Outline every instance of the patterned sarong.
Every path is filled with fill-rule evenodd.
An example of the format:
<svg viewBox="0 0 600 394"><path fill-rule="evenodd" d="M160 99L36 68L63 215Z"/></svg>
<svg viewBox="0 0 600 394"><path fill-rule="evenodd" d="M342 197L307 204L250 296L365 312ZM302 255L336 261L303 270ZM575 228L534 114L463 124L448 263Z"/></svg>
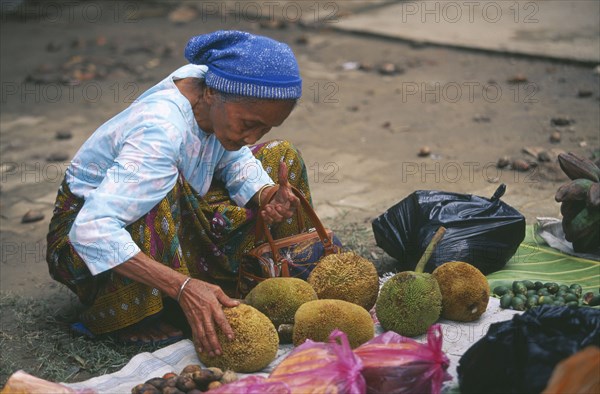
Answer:
<svg viewBox="0 0 600 394"><path fill-rule="evenodd" d="M225 292L231 296L235 289L239 264L242 254L254 247L254 234L256 209L240 207L230 200L229 195L223 184L215 181L206 195L201 197L181 176L174 188L148 213L127 227L134 241L145 254L181 273L221 286ZM47 259L51 276L74 291L82 302L90 307L81 314L81 319L94 334L103 334L127 327L163 310L162 294L156 289L133 281L110 270L94 277L69 241L68 234L77 214L83 205L83 199L73 195L64 180L58 194L47 240L48 248ZM298 151L287 141L272 141L251 147L252 152L277 184L280 160L286 160L289 182L302 191L311 202L306 168ZM283 237L299 232L295 217L273 227L274 237Z"/></svg>

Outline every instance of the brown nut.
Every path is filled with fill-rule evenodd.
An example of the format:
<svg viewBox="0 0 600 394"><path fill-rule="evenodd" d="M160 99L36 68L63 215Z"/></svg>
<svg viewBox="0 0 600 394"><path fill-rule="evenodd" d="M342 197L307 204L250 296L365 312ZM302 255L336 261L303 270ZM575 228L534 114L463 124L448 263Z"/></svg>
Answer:
<svg viewBox="0 0 600 394"><path fill-rule="evenodd" d="M193 378L193 374L199 372L197 371L193 372L182 372L178 377L184 376L185 377Z"/></svg>
<svg viewBox="0 0 600 394"><path fill-rule="evenodd" d="M197 364L192 364L187 366L181 371L180 375L181 374L188 373L191 373L202 370L202 366Z"/></svg>
<svg viewBox="0 0 600 394"><path fill-rule="evenodd" d="M222 386L223 384L221 382L217 381L213 381L208 385L208 389L209 391L215 389L216 389Z"/></svg>
<svg viewBox="0 0 600 394"><path fill-rule="evenodd" d="M138 385L133 388L135 389L132 389L132 393L135 394L159 394L161 393L159 389L158 389L154 386L153 385L144 383L145 384Z"/></svg>
<svg viewBox="0 0 600 394"><path fill-rule="evenodd" d="M145 384L149 384L155 387L160 390L166 385L167 379L156 377L158 378L152 378L145 382Z"/></svg>
<svg viewBox="0 0 600 394"><path fill-rule="evenodd" d="M162 389L162 394L184 394L184 392L175 387L166 387Z"/></svg>
<svg viewBox="0 0 600 394"><path fill-rule="evenodd" d="M142 390L141 394L161 394L161 390L151 385L147 385L143 391Z"/></svg>
<svg viewBox="0 0 600 394"><path fill-rule="evenodd" d="M188 390L187 394L201 394L204 392L198 389L193 389L189 391Z"/></svg>
<svg viewBox="0 0 600 394"><path fill-rule="evenodd" d="M206 368L214 373L215 380L219 380L223 377L223 373L224 373L220 368L214 367L212 367Z"/></svg>
<svg viewBox="0 0 600 394"><path fill-rule="evenodd" d="M214 372L208 369L202 369L202 370L194 372L191 377L197 385L197 386L201 388L211 382L220 379L217 379Z"/></svg>
<svg viewBox="0 0 600 394"><path fill-rule="evenodd" d="M177 380L178 376L176 375L172 377L167 379L163 388L164 390L164 387L176 387Z"/></svg>
<svg viewBox="0 0 600 394"><path fill-rule="evenodd" d="M177 377L177 374L173 372L170 372L163 375L164 380L165 379L168 379L173 377Z"/></svg>
<svg viewBox="0 0 600 394"><path fill-rule="evenodd" d="M188 376L180 375L177 379L176 383L176 387L180 390L186 392L193 389L197 388L196 384L192 378Z"/></svg>
<svg viewBox="0 0 600 394"><path fill-rule="evenodd" d="M223 376L220 381L223 385L234 382L238 380L238 376L237 375L234 371L230 370L226 370L223 374Z"/></svg>

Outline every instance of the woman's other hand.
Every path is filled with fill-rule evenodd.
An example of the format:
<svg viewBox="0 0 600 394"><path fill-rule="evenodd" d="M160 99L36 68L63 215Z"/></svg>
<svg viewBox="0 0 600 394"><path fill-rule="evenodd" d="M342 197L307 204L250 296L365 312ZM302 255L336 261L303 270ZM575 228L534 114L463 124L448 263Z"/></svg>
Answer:
<svg viewBox="0 0 600 394"><path fill-rule="evenodd" d="M292 217L295 213L300 203L298 197L294 195L292 188L288 180L288 171L287 166L284 161L281 161L279 168L279 172L278 176L279 180L279 189L270 202L264 205L261 214L266 223L270 224L283 221Z"/></svg>
<svg viewBox="0 0 600 394"><path fill-rule="evenodd" d="M220 287L209 283L194 279L191 279L189 283L184 288L179 301L181 307L191 328L194 342L198 352L205 352L211 356L220 355L222 351L216 332L218 326L222 333L231 341L234 337L234 333L225 316L223 311L223 307L234 307L239 305L239 301L234 300L228 297Z"/></svg>

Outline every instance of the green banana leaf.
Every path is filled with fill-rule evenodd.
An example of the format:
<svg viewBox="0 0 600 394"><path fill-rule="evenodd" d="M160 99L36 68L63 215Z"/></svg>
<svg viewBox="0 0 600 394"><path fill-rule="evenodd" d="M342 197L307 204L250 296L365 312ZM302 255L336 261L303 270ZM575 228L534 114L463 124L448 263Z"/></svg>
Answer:
<svg viewBox="0 0 600 394"><path fill-rule="evenodd" d="M492 290L498 285L511 286L513 281L520 280L540 281L544 283L551 282L568 285L576 283L582 286L584 292L592 291L597 294L600 287L600 262L568 255L546 245L543 240L536 238L533 226L529 225L526 228L526 236L516 252L503 269L486 276Z"/></svg>

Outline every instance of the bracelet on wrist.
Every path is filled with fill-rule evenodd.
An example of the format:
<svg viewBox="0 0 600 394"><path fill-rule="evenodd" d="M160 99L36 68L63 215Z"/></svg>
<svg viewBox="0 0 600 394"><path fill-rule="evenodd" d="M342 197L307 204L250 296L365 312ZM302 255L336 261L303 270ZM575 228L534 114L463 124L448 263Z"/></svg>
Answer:
<svg viewBox="0 0 600 394"><path fill-rule="evenodd" d="M180 287L177 295L176 300L179 304L180 300L180 299L184 289L189 282L189 281L193 278L190 277L186 278Z"/></svg>
<svg viewBox="0 0 600 394"><path fill-rule="evenodd" d="M258 206L260 210L263 206L261 198L262 194L263 191L268 187L273 186L271 185L265 185L261 187L258 192Z"/></svg>

